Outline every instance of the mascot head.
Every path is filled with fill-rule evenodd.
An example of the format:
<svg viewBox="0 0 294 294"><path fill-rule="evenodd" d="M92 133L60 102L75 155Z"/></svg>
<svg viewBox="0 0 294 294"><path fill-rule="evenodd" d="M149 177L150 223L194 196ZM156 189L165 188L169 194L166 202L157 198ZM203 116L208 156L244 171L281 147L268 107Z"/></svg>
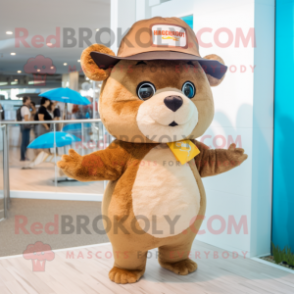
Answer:
<svg viewBox="0 0 294 294"><path fill-rule="evenodd" d="M197 138L203 134L211 123L214 115L214 106L212 92L210 87L219 85L224 78L227 68L221 58L216 55L210 55L202 58L199 53L199 46L195 33L183 20L176 18L155 18L136 22L122 41L117 56L108 48L102 45L94 44L83 51L81 59L83 71L91 80L103 81L99 103L99 110L102 121L110 134L123 141L140 143L147 142L157 142L164 143L187 139Z"/></svg>

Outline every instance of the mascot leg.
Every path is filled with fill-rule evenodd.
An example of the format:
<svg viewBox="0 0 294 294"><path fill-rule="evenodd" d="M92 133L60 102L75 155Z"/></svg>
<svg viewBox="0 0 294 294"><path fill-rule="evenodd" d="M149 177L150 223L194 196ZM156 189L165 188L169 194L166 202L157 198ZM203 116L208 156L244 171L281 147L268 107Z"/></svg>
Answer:
<svg viewBox="0 0 294 294"><path fill-rule="evenodd" d="M190 250L191 250L192 242L190 242L185 244L171 245L166 245L159 248L159 262L162 267L171 271L179 275L186 275L193 272L197 270L197 264L189 258Z"/></svg>
<svg viewBox="0 0 294 294"><path fill-rule="evenodd" d="M134 283L140 279L143 275L145 271L147 256L147 252L133 251L123 251L118 248L113 248L113 252L115 261L114 266L109 273L109 278L114 282L119 284Z"/></svg>

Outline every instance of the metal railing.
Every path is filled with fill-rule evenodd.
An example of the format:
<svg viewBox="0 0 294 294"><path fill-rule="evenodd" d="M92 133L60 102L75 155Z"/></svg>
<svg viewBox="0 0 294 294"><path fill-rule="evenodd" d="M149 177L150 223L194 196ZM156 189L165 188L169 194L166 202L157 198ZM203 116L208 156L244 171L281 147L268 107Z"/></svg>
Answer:
<svg viewBox="0 0 294 294"><path fill-rule="evenodd" d="M55 176L54 180L55 184L55 187L57 187L57 159L56 152L57 148L56 139L56 124L73 124L77 123L81 124L81 143L83 147L84 141L84 124L87 123L87 124L91 123L93 128L95 128L98 134L98 138L100 138L100 131L102 135L104 148L110 143L110 139L106 135L106 130L100 119L79 119L77 120L63 120L41 121L0 121L0 130L4 133L3 140L3 183L4 205L4 219L8 218L8 212L10 204L10 193L9 170L9 137L8 126L13 125L37 125L46 123L53 124L54 140L53 148L54 152ZM101 123L102 130L93 124ZM84 149L82 148L82 155L84 155ZM106 184L104 183L104 189Z"/></svg>
<svg viewBox="0 0 294 294"><path fill-rule="evenodd" d="M9 176L9 147L8 134L7 127L1 123L0 127L1 131L3 134L3 207L4 213L3 218L2 220L7 218L8 216L8 212L10 205L10 197Z"/></svg>
<svg viewBox="0 0 294 294"><path fill-rule="evenodd" d="M69 124L74 123L94 123L101 122L101 119L78 119L76 120L59 120L41 121L1 121L1 124L4 125L13 125L17 124L21 125L30 124L42 124L46 123L53 124L65 123Z"/></svg>

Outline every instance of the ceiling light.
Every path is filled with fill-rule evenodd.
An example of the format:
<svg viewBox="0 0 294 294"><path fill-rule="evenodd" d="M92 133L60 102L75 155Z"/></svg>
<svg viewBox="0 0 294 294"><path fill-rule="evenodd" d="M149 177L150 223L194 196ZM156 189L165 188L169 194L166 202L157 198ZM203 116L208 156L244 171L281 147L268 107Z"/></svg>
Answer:
<svg viewBox="0 0 294 294"><path fill-rule="evenodd" d="M44 83L44 81L29 81L28 84L37 84Z"/></svg>
<svg viewBox="0 0 294 294"><path fill-rule="evenodd" d="M80 60L77 60L77 62L80 62Z"/></svg>
<svg viewBox="0 0 294 294"><path fill-rule="evenodd" d="M10 53L10 55L16 55L16 53L12 53L14 52Z"/></svg>
<svg viewBox="0 0 294 294"><path fill-rule="evenodd" d="M8 35L12 35L14 33L11 31L7 31L6 34Z"/></svg>
<svg viewBox="0 0 294 294"><path fill-rule="evenodd" d="M100 29L98 28L96 29L97 33Z"/></svg>
<svg viewBox="0 0 294 294"><path fill-rule="evenodd" d="M67 63L62 64L65 66L67 66Z"/></svg>
<svg viewBox="0 0 294 294"><path fill-rule="evenodd" d="M19 70L18 69L17 73L21 73L23 71Z"/></svg>

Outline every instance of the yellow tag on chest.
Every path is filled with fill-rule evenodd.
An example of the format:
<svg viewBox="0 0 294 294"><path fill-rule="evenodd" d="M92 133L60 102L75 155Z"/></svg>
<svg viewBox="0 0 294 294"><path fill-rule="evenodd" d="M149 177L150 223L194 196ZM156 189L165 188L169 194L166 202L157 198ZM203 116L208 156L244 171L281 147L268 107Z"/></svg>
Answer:
<svg viewBox="0 0 294 294"><path fill-rule="evenodd" d="M189 140L184 140L180 141L168 143L167 144L173 153L176 158L182 165L190 161L191 160L200 153L199 149L196 146L196 145Z"/></svg>

